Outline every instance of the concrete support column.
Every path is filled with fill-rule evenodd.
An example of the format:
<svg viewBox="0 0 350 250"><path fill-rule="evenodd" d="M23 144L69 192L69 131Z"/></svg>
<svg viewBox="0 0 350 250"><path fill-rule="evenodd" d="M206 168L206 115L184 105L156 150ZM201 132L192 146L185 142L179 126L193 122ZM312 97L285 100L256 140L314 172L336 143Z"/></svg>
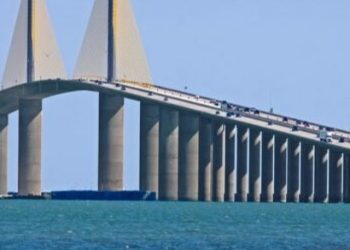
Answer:
<svg viewBox="0 0 350 250"><path fill-rule="evenodd" d="M20 100L19 105L19 150L18 189L19 195L27 196L28 195L41 195L41 131L42 109L42 100Z"/></svg>
<svg viewBox="0 0 350 250"><path fill-rule="evenodd" d="M344 171L344 156L345 155L340 152L332 151L330 153L330 162L329 183L329 202L335 203L342 202L343 200L343 183L344 175L343 177Z"/></svg>
<svg viewBox="0 0 350 250"><path fill-rule="evenodd" d="M262 200L266 202L273 202L274 190L274 177L275 155L275 136L271 134L267 133L263 133L263 138L262 140L263 144L262 148L263 152L262 157Z"/></svg>
<svg viewBox="0 0 350 250"><path fill-rule="evenodd" d="M179 164L179 199L186 201L198 201L198 189L199 167L199 115L183 111L180 114L180 126L179 131L180 135L179 142L179 153L180 157Z"/></svg>
<svg viewBox="0 0 350 250"><path fill-rule="evenodd" d="M287 200L290 202L298 202L300 201L301 179L301 163L302 159L301 154L301 142L297 142L292 140L290 140L289 154L288 175L288 188Z"/></svg>
<svg viewBox="0 0 350 250"><path fill-rule="evenodd" d="M212 201L212 184L213 162L213 129L212 122L208 119L202 117L200 122L199 141L199 151L200 149L199 156L199 199L202 201Z"/></svg>
<svg viewBox="0 0 350 250"><path fill-rule="evenodd" d="M315 202L327 203L329 200L329 179L330 159L330 153L329 149L324 148L320 147L316 147L316 157L315 178Z"/></svg>
<svg viewBox="0 0 350 250"><path fill-rule="evenodd" d="M226 179L225 184L226 182L225 195L225 200L229 202L235 202L236 186L236 170L235 166L236 156L236 148L237 138L236 134L237 130L235 125L226 125Z"/></svg>
<svg viewBox="0 0 350 250"><path fill-rule="evenodd" d="M214 126L214 138L213 161L213 200L216 201L223 202L225 197L224 198L225 192L225 125L220 123L215 123Z"/></svg>
<svg viewBox="0 0 350 250"><path fill-rule="evenodd" d="M250 129L248 128L238 127L237 134L238 138L237 139L237 195L236 199L237 201L246 202L248 201L249 185L249 165L250 156L249 158L250 140Z"/></svg>
<svg viewBox="0 0 350 250"><path fill-rule="evenodd" d="M315 146L314 146L310 144L302 143L302 147L301 145L302 150L301 157L302 155L301 176L301 188L300 201L305 202L314 202L315 173L316 160L315 159Z"/></svg>
<svg viewBox="0 0 350 250"><path fill-rule="evenodd" d="M143 102L141 102L140 111L140 179L140 191L149 191L158 193L159 167L159 105Z"/></svg>
<svg viewBox="0 0 350 250"><path fill-rule="evenodd" d="M343 201L347 203L350 203L350 155L346 153L344 155L344 168L343 185Z"/></svg>
<svg viewBox="0 0 350 250"><path fill-rule="evenodd" d="M261 186L262 182L261 180L262 158L262 132L251 130L250 135L250 159L249 163L250 163L249 169L250 167L249 174L249 199L250 201L259 202L261 201Z"/></svg>
<svg viewBox="0 0 350 250"><path fill-rule="evenodd" d="M289 144L288 139L287 139L283 137L276 137L276 145L275 166L275 189L274 200L280 202L286 202L287 200L287 191L288 179L287 177L288 173L287 168L288 170L288 152Z"/></svg>
<svg viewBox="0 0 350 250"><path fill-rule="evenodd" d="M123 175L124 141L124 99L116 95L109 95L101 93L99 97L99 155L98 178L98 191L115 191L123 189Z"/></svg>
<svg viewBox="0 0 350 250"><path fill-rule="evenodd" d="M178 200L178 184L179 146L179 112L168 107L162 106L160 109L160 130L159 153L159 200Z"/></svg>
<svg viewBox="0 0 350 250"><path fill-rule="evenodd" d="M7 159L8 155L7 151L8 143L7 144L8 136L8 115L6 114L0 114L0 196L2 195L6 195L8 191L7 190Z"/></svg>

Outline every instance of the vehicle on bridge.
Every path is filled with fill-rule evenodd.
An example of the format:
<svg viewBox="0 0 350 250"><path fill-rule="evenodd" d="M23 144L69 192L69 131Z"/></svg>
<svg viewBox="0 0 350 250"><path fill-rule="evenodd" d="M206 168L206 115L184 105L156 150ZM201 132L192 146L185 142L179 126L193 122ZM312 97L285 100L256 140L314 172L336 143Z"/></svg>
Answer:
<svg viewBox="0 0 350 250"><path fill-rule="evenodd" d="M330 131L324 130L326 129L323 129L319 131L319 135L320 141L328 143L332 142L333 133Z"/></svg>

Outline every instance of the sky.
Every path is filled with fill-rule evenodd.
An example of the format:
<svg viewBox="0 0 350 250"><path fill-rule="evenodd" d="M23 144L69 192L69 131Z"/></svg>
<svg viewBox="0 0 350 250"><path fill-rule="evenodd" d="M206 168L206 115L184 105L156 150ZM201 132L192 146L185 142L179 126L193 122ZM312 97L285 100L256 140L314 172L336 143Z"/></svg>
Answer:
<svg viewBox="0 0 350 250"><path fill-rule="evenodd" d="M267 110L273 107L275 112L339 128L350 130L350 1L346 0L248 0L132 0L134 10L154 80L156 84L182 90L186 85L190 92L257 108ZM98 97L97 93L77 92L44 99L43 117L42 186L43 191L70 189L97 189ZM47 0L49 11L64 60L68 74L72 75L94 0ZM139 161L139 103L127 100L125 115L125 190L138 189ZM0 0L0 80L4 70L19 6L19 0ZM9 136L9 190L17 191L18 135L18 113L14 113L10 115Z"/></svg>

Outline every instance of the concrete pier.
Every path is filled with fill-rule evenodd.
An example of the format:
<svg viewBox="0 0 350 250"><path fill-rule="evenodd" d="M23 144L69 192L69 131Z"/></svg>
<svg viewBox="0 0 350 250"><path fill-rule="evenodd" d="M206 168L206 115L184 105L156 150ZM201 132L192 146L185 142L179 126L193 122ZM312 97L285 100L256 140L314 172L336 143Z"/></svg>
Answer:
<svg viewBox="0 0 350 250"><path fill-rule="evenodd" d="M213 126L211 120L205 118L201 118L200 122L199 141L199 199L202 201L212 201L212 184L213 162Z"/></svg>
<svg viewBox="0 0 350 250"><path fill-rule="evenodd" d="M180 155L179 164L179 200L188 201L198 201L198 191L199 169L199 115L183 111L180 114L180 124L179 131L180 135L179 142L179 157Z"/></svg>
<svg viewBox="0 0 350 250"><path fill-rule="evenodd" d="M226 182L225 193L225 201L231 202L235 201L236 187L236 165L235 167L237 137L236 134L237 130L235 125L226 125L226 179L225 184Z"/></svg>
<svg viewBox="0 0 350 250"><path fill-rule="evenodd" d="M223 202L225 197L225 141L225 125L220 123L214 123L214 137L213 160L213 201Z"/></svg>
<svg viewBox="0 0 350 250"><path fill-rule="evenodd" d="M275 166L275 189L274 200L278 202L286 202L287 200L287 185L288 179L287 180L288 159L289 143L288 139L285 138L280 136L277 136L275 141L276 145Z"/></svg>
<svg viewBox="0 0 350 250"><path fill-rule="evenodd" d="M155 192L158 196L159 166L159 118L159 105L143 102L141 102L140 109L140 178L139 176L140 184L140 191L150 191Z"/></svg>
<svg viewBox="0 0 350 250"><path fill-rule="evenodd" d="M290 202L298 202L300 201L301 171L301 164L302 160L301 153L301 143L293 140L290 140L289 154L288 163L289 164L288 171L288 188L287 200Z"/></svg>
<svg viewBox="0 0 350 250"><path fill-rule="evenodd" d="M159 200L178 200L178 176L179 154L179 112L175 110L164 106L160 108L160 128L159 157Z"/></svg>
<svg viewBox="0 0 350 250"><path fill-rule="evenodd" d="M250 152L249 157L250 155L249 176L249 199L250 201L259 202L261 201L261 186L262 182L261 180L262 158L262 132L253 130L251 130L250 133Z"/></svg>
<svg viewBox="0 0 350 250"><path fill-rule="evenodd" d="M99 150L98 183L98 191L118 191L123 189L123 169L124 147L124 100L121 96L102 94L101 92L99 99Z"/></svg>
<svg viewBox="0 0 350 250"><path fill-rule="evenodd" d="M273 202L274 188L274 177L275 155L275 136L272 134L267 133L263 133L262 144L263 142L262 151L263 151L262 158L262 201L267 202Z"/></svg>
<svg viewBox="0 0 350 250"><path fill-rule="evenodd" d="M238 135L237 142L237 190L236 199L237 201L246 202L248 201L249 185L249 164L250 156L249 158L250 138L250 128L238 127L237 132L237 137Z"/></svg>
<svg viewBox="0 0 350 250"><path fill-rule="evenodd" d="M330 153L329 149L324 148L320 147L316 147L316 157L315 178L315 194L314 201L316 202L327 203L329 200L329 180L330 158Z"/></svg>
<svg viewBox="0 0 350 250"><path fill-rule="evenodd" d="M335 203L342 202L343 200L343 185L344 175L343 177L344 171L344 156L345 155L340 152L335 151L331 151L330 154L330 161L329 182L329 202Z"/></svg>
<svg viewBox="0 0 350 250"><path fill-rule="evenodd" d="M350 155L345 153L344 156L344 169L343 186L343 201L347 203L350 203Z"/></svg>
<svg viewBox="0 0 350 250"><path fill-rule="evenodd" d="M301 154L302 158L301 173L301 188L300 201L305 202L314 202L315 184L315 168L316 164L315 153L315 146L306 143L302 143L301 148L302 152Z"/></svg>
<svg viewBox="0 0 350 250"><path fill-rule="evenodd" d="M42 100L20 100L19 107L19 153L18 185L18 191L19 195L41 195L41 131L42 109Z"/></svg>
<svg viewBox="0 0 350 250"><path fill-rule="evenodd" d="M8 193L7 186L7 161L8 153L7 149L8 143L8 115L4 114L1 114L0 117L0 195L4 195Z"/></svg>

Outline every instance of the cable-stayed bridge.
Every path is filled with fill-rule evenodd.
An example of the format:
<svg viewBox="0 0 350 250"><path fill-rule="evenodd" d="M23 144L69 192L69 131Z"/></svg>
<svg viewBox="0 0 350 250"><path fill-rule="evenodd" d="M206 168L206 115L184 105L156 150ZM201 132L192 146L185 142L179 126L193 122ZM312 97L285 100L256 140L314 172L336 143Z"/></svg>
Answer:
<svg viewBox="0 0 350 250"><path fill-rule="evenodd" d="M51 96L82 90L99 92L99 135L98 190L123 190L124 98L140 101L140 189L144 191L155 191L161 200L248 201L338 202L350 200L350 136L349 132L240 105L154 85L152 80L131 4L128 0L96 0L73 78L68 78L65 73L64 66L47 11L45 0L22 0L4 75L0 97L0 194L7 194L7 135L8 113L19 110L19 141L18 192L22 195L41 195L41 156L42 100Z"/></svg>

